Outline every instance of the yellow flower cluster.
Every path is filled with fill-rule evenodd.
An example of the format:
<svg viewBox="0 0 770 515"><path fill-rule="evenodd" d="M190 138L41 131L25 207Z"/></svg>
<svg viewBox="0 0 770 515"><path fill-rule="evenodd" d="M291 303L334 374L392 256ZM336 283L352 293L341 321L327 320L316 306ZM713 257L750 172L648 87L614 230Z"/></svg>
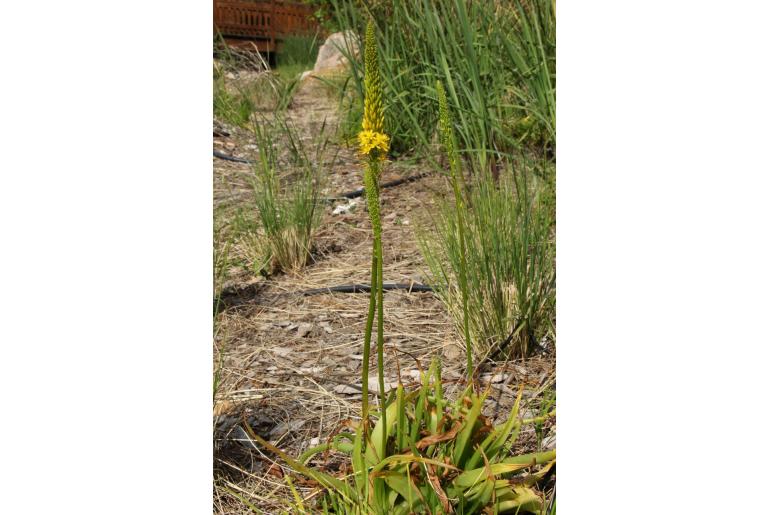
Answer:
<svg viewBox="0 0 770 515"><path fill-rule="evenodd" d="M373 150L379 150L378 158L384 159L389 147L389 137L385 134L369 130L362 130L358 135L359 141L360 153L363 155L371 155Z"/></svg>

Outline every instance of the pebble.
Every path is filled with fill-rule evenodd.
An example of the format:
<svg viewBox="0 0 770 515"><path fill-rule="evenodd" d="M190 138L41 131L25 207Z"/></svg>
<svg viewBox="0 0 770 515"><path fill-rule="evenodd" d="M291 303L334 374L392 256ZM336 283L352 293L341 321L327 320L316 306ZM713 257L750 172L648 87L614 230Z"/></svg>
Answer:
<svg viewBox="0 0 770 515"><path fill-rule="evenodd" d="M368 381L369 387L369 392L372 394L380 394L379 385L379 381L377 376L370 376ZM385 393L396 388L398 384L397 382L391 382L385 381L384 383Z"/></svg>
<svg viewBox="0 0 770 515"><path fill-rule="evenodd" d="M360 390L348 385L338 385L334 388L334 392L340 394L360 394L361 392Z"/></svg>
<svg viewBox="0 0 770 515"><path fill-rule="evenodd" d="M301 323L297 328L297 336L301 338L306 336L313 329L313 325L309 323Z"/></svg>

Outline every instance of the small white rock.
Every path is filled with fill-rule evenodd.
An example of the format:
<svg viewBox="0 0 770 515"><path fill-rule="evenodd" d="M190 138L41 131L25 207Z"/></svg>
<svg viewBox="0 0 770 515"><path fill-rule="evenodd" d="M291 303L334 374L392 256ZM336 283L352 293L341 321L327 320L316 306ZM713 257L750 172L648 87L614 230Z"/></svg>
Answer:
<svg viewBox="0 0 770 515"><path fill-rule="evenodd" d="M352 211L356 207L358 203L358 199L351 199L347 204L341 205L336 206L332 214L335 215L346 214Z"/></svg>
<svg viewBox="0 0 770 515"><path fill-rule="evenodd" d="M485 374L480 377L481 381L485 383L500 383L507 379L508 374L497 373L499 374Z"/></svg>
<svg viewBox="0 0 770 515"><path fill-rule="evenodd" d="M313 325L309 323L302 323L298 326L297 331L297 336L301 338L306 336L313 328Z"/></svg>
<svg viewBox="0 0 770 515"><path fill-rule="evenodd" d="M369 393L377 395L381 394L380 393L378 376L370 376L368 381L369 387ZM389 382L385 381L384 383L385 393L396 388L398 384L397 382Z"/></svg>
<svg viewBox="0 0 770 515"><path fill-rule="evenodd" d="M334 392L340 394L360 394L361 392L355 388L351 386L347 385L338 385L334 388Z"/></svg>

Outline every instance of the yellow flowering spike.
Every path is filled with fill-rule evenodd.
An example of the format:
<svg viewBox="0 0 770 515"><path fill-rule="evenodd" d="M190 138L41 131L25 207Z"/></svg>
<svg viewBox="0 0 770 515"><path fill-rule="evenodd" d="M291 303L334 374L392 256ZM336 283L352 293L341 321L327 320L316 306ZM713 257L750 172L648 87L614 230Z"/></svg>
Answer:
<svg viewBox="0 0 770 515"><path fill-rule="evenodd" d="M364 114L362 126L363 130L367 130L379 133L384 133L384 114L382 98L382 90L379 70L375 32L375 27L373 22L369 21L366 31L365 42L365 77L364 81L365 89L365 93Z"/></svg>

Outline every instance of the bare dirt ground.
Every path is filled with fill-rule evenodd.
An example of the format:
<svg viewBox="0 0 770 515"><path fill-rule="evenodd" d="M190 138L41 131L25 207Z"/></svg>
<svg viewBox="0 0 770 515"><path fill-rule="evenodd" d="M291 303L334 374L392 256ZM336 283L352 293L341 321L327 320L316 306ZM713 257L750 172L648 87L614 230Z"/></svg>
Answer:
<svg viewBox="0 0 770 515"><path fill-rule="evenodd" d="M363 200L325 203L322 221L316 235L312 262L299 273L262 278L241 265L228 268L222 296L224 309L215 316L214 371L221 381L215 395L214 418L215 472L214 509L215 513L253 513L247 502L264 513L280 513L281 501L290 497L283 475L289 470L253 445L241 426L246 424L263 437L295 456L311 445L322 442L349 421L359 418L363 333L368 304L368 293L304 295L294 293L311 288L369 282L372 238ZM459 388L465 361L461 340L442 303L431 293L395 291L384 293L386 383L396 383L397 362L405 387L415 383L420 366L427 368L433 356L441 356L448 395ZM434 176L382 191L384 282L423 282L424 264L417 247L415 229L425 223L438 197L448 190L443 178ZM537 414L543 393L554 386L554 355L542 355L525 361L490 363L482 377L482 384L492 389L486 409L488 416L506 417L519 386L524 386L524 416ZM296 93L287 114L308 141L317 136L321 127L333 130L337 119L337 104L314 79L307 79ZM215 216L226 216L238 207L251 210L250 165L213 159ZM361 187L361 167L352 149L334 143L325 154L325 197ZM254 158L256 148L247 130L227 126L229 137L215 137L215 149L236 156ZM519 439L522 451L555 446L555 429L549 421L539 439L530 427ZM382 181L426 171L427 167L404 161L387 164ZM312 495L313 485L298 483L303 495ZM335 206L352 206L346 213L333 214ZM325 467L333 472L335 464L332 456Z"/></svg>

